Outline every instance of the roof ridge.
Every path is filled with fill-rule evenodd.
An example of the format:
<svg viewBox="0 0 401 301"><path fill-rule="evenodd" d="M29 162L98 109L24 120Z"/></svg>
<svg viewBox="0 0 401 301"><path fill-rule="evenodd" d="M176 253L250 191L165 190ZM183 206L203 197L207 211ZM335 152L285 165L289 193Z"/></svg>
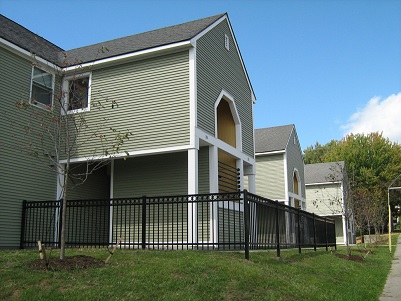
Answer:
<svg viewBox="0 0 401 301"><path fill-rule="evenodd" d="M127 35L120 37L96 43L87 45L66 50L67 52L80 49L87 47L90 47L103 44L106 43L125 39L130 37L148 34L154 32L156 32L160 30L165 30L171 28L176 27L195 22L208 19L217 18L216 20L222 17L228 13L221 13L223 14L219 14L212 16L201 18L195 20L183 22L178 24L168 25L170 26L160 27L158 28L136 33ZM201 32L200 30L198 33Z"/></svg>

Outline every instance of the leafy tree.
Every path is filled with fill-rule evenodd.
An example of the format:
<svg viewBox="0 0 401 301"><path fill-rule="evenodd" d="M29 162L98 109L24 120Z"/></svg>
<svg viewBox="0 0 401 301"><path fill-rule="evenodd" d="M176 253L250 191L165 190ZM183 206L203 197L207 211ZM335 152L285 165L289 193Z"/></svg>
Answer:
<svg viewBox="0 0 401 301"><path fill-rule="evenodd" d="M353 192L354 212L359 229L366 228L368 224L375 227L378 230L384 226L387 209L387 189L392 181L401 171L401 147L398 143L393 143L388 139L383 137L381 133L374 132L369 134L350 134L340 141L334 140L325 145L316 144L304 150L305 155L304 160L306 164L322 162L345 161L350 179L351 187ZM390 203L393 208L401 205L401 200L394 191L394 197Z"/></svg>

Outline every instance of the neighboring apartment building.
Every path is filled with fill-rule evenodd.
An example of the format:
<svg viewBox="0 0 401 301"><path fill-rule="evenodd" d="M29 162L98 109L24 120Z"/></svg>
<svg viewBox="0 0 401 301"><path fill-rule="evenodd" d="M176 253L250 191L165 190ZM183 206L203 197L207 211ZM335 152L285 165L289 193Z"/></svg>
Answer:
<svg viewBox="0 0 401 301"><path fill-rule="evenodd" d="M84 184L69 192L69 199L114 198L148 195L190 194L231 191L246 188L255 193L255 175L253 109L255 96L230 23L226 13L215 16L67 51L38 36L20 25L0 14L0 95L1 99L0 136L0 248L13 248L19 246L22 200L57 200L61 194L61 178L24 151L24 126L30 117L15 108L16 101L29 101L32 110L45 110L55 107L52 96L60 89L64 90L64 105L69 114L85 114L88 126L94 126L100 120L107 119L109 127L131 132L133 136L124 143L123 151L114 155L104 167L91 174ZM104 157L97 139L89 140L78 149L71 162L75 168L89 159ZM108 106L100 110L95 105L99 97L117 102L119 107ZM226 168L239 169L239 179L223 179ZM303 172L297 169L296 174L289 176L288 184L292 187L292 179L298 179ZM295 192L285 197L303 200ZM249 185L244 188L244 177Z"/></svg>
<svg viewBox="0 0 401 301"><path fill-rule="evenodd" d="M306 193L307 211L335 220L336 230L336 238L338 244L347 244L347 239L349 244L355 243L355 229L352 212L348 201L349 194L348 190L349 186L345 163L342 161L337 162L333 162L313 164L309 164L305 165L305 175Z"/></svg>
<svg viewBox="0 0 401 301"><path fill-rule="evenodd" d="M255 130L255 141L256 175L256 194L270 199L277 200L291 206L305 210L305 198L304 165L302 153L295 126L293 124L281 126L258 129Z"/></svg>

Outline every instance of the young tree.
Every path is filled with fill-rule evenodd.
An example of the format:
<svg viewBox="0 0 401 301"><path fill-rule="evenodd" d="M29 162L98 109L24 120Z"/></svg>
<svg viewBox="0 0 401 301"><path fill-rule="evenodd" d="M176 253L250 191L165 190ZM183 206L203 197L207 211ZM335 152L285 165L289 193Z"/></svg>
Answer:
<svg viewBox="0 0 401 301"><path fill-rule="evenodd" d="M341 162L332 162L332 163L329 169L330 171L326 178L327 182L331 183L337 188L333 190L324 188L323 190L317 190L315 193L319 196L313 202L314 206L318 207L324 207L323 211L325 212L329 211L333 214L342 216L345 222L344 228L345 226L346 235L344 239L347 249L347 254L351 256L351 252L349 244L348 229L348 225L353 223L354 216L353 211L353 203L352 192L344 162L340 161Z"/></svg>
<svg viewBox="0 0 401 301"><path fill-rule="evenodd" d="M111 127L108 123L109 118L88 118L89 114L95 117L97 110L109 110L118 108L118 104L114 100L102 97L101 93L90 88L90 78L86 74L90 71L90 67L79 67L71 74L66 74L59 68L51 68L35 62L33 68L33 85L30 99L16 102L16 107L28 115L27 122L23 129L26 138L25 149L29 155L35 157L57 174L60 191L59 198L62 202L61 217L60 259L65 259L65 235L67 227L67 212L68 192L76 186L84 183L93 172L109 163L111 158L118 154L123 153L122 149L123 143L131 137L129 129L122 130ZM72 161L83 148L90 154L83 164L84 168L73 168ZM90 111L86 109L89 105L89 90L90 94ZM49 70L54 71L54 75Z"/></svg>

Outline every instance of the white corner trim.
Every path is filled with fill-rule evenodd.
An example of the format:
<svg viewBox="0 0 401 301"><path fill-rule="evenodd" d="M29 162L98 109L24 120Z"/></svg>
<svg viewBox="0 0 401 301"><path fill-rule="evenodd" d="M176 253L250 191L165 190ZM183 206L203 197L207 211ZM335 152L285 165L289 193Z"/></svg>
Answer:
<svg viewBox="0 0 401 301"><path fill-rule="evenodd" d="M190 93L189 97L190 121L190 145L196 148L197 141L196 137L197 117L197 94L196 71L196 48L191 48L189 51L189 87Z"/></svg>

